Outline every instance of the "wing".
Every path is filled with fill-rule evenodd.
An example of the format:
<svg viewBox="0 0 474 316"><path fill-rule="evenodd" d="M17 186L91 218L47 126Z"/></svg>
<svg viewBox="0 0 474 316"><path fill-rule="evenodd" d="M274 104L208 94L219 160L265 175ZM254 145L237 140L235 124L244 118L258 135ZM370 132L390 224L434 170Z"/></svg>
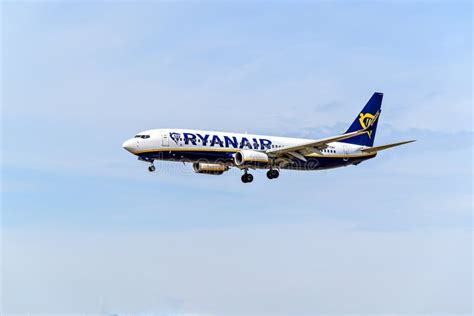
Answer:
<svg viewBox="0 0 474 316"><path fill-rule="evenodd" d="M345 134L302 143L298 145L287 147L275 149L270 149L265 152L270 156L276 157L288 154L292 156L301 160L306 161L304 154L314 153L326 148L328 143L334 142L350 138L369 132L372 126L372 124L366 128L353 132Z"/></svg>

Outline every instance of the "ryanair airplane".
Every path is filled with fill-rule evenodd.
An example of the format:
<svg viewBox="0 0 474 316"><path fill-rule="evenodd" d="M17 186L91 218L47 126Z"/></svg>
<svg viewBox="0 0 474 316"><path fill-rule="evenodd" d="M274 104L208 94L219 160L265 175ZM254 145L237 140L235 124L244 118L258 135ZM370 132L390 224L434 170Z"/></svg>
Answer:
<svg viewBox="0 0 474 316"><path fill-rule="evenodd" d="M301 170L321 170L351 165L356 165L364 161L375 157L378 151L413 142L414 140L400 142L379 146L373 146L379 117L380 117L383 93L374 93L363 109L357 116L346 132L341 135L314 140L308 139L268 136L223 132L181 129L157 129L141 132L123 143L123 148L149 164L148 171L155 171L154 160L162 160L192 163L194 172L212 175L221 175L232 167L240 168L244 173L241 178L242 182L249 183L253 181L253 176L249 173L249 169L267 169L268 180L278 178L281 169Z"/></svg>

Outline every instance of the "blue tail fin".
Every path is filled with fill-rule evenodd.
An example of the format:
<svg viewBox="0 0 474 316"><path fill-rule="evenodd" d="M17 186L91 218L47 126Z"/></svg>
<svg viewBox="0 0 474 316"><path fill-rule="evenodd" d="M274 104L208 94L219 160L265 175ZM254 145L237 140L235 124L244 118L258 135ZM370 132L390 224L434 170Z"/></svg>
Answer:
<svg viewBox="0 0 474 316"><path fill-rule="evenodd" d="M358 115L347 131L344 134L351 132L357 131L368 127L371 121L371 120L375 120L371 129L368 133L360 135L347 139L341 141L341 142L359 145L373 147L379 116L381 111L381 105L383 97L383 93L375 92L360 113Z"/></svg>

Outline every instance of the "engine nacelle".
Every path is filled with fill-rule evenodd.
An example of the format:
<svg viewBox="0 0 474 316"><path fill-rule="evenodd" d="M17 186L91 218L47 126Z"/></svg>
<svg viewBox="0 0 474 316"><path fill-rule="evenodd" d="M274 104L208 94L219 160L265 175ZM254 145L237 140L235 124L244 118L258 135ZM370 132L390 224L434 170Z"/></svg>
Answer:
<svg viewBox="0 0 474 316"><path fill-rule="evenodd" d="M234 154L234 160L236 165L241 166L247 164L264 163L268 163L269 159L267 154L262 152L251 150L243 150Z"/></svg>
<svg viewBox="0 0 474 316"><path fill-rule="evenodd" d="M222 174L229 169L229 167L223 164L217 163L208 163L196 162L198 163L193 163L193 171L197 173L207 174L214 175L220 175Z"/></svg>

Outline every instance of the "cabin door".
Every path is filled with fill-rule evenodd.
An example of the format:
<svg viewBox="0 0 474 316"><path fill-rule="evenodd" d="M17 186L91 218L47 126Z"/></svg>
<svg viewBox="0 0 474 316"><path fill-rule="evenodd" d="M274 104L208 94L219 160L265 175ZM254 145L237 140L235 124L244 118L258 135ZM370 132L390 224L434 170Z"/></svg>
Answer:
<svg viewBox="0 0 474 316"><path fill-rule="evenodd" d="M162 146L169 146L169 138L167 133L163 133L165 134L162 134Z"/></svg>
<svg viewBox="0 0 474 316"><path fill-rule="evenodd" d="M343 147L343 158L344 156L343 160L345 161L348 161L349 159L349 150L347 146L345 144Z"/></svg>

